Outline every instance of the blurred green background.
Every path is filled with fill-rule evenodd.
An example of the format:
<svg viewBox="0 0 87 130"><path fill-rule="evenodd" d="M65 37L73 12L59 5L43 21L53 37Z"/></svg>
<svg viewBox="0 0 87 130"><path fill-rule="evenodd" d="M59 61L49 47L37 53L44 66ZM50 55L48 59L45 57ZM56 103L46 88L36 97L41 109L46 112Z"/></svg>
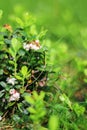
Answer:
<svg viewBox="0 0 87 130"><path fill-rule="evenodd" d="M37 1L33 0L10 0L4 1L6 0L0 0L0 8L4 11L4 15L3 19L7 21L9 19L8 16L12 14L17 13L21 14L24 11L29 11L35 14L36 17L39 18L40 23L41 22L43 21L47 26L47 23L51 24L51 26L53 26L55 22L56 24L57 25L59 18L61 15L62 14L64 14L67 20L69 20L69 14L70 12L74 13L75 16L78 21L84 24L87 24L87 1L85 0L81 1L83 0L75 0L77 1L73 0L35 0ZM67 11L69 12L66 12Z"/></svg>
<svg viewBox="0 0 87 130"><path fill-rule="evenodd" d="M76 95L76 98L78 98L78 100L83 100L87 95L85 92L87 91L87 41L87 0L37 0L0 0L0 7L3 11L3 16L1 22L0 20L0 24L4 24L9 23L13 24L12 19L13 16L15 15L21 18L22 18L22 13L26 12L30 12L32 15L36 17L37 21L36 23L38 28L43 27L48 30L47 34L46 35L46 40L42 43L49 47L49 52L47 55L48 63L56 66L55 70L58 72L62 72L66 79L66 81L64 80L60 80L62 81L57 84L60 84L69 96ZM80 96L78 96L78 90L80 94Z"/></svg>

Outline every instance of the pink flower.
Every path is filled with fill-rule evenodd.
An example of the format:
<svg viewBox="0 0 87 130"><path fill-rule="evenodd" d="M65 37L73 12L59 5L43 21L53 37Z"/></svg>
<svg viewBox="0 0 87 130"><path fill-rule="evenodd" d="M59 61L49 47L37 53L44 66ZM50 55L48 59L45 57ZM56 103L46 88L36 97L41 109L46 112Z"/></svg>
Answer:
<svg viewBox="0 0 87 130"><path fill-rule="evenodd" d="M36 43L39 44L39 40L35 40Z"/></svg>
<svg viewBox="0 0 87 130"><path fill-rule="evenodd" d="M9 93L11 94L11 95L16 93L16 90L14 89L10 89Z"/></svg>
<svg viewBox="0 0 87 130"><path fill-rule="evenodd" d="M40 47L34 44L30 43L30 49L36 50L40 49Z"/></svg>
<svg viewBox="0 0 87 130"><path fill-rule="evenodd" d="M23 48L28 51L28 50L33 49L33 50L37 50L41 48L39 42L39 40L35 40L37 41L34 41L30 43L25 43L23 44Z"/></svg>
<svg viewBox="0 0 87 130"><path fill-rule="evenodd" d="M18 92L14 89L10 89L10 92L9 92L11 95L9 99L9 102L14 101L18 101L20 97L20 93Z"/></svg>

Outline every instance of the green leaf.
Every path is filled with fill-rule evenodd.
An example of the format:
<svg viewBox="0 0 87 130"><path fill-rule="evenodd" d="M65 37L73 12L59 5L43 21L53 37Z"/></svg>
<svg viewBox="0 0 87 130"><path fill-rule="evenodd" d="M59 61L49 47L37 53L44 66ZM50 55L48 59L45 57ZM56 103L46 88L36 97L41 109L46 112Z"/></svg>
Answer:
<svg viewBox="0 0 87 130"><path fill-rule="evenodd" d="M40 33L37 37L37 39L41 39L46 35L47 31L48 30L44 30L43 27Z"/></svg>
<svg viewBox="0 0 87 130"><path fill-rule="evenodd" d="M16 103L14 102L9 102L7 106L10 107L14 105Z"/></svg>
<svg viewBox="0 0 87 130"><path fill-rule="evenodd" d="M16 17L16 22L22 27L24 27L24 24L22 20L18 17Z"/></svg>
<svg viewBox="0 0 87 130"><path fill-rule="evenodd" d="M20 56L24 56L25 55L25 51L21 50L20 49L18 53Z"/></svg>
<svg viewBox="0 0 87 130"><path fill-rule="evenodd" d="M4 11L0 10L0 20L2 18L3 12Z"/></svg>
<svg viewBox="0 0 87 130"><path fill-rule="evenodd" d="M3 73L3 69L0 69L0 75L4 74Z"/></svg>
<svg viewBox="0 0 87 130"><path fill-rule="evenodd" d="M59 96L59 97L61 101L66 103L70 108L71 110L72 108L71 102L68 97L68 95L67 97L64 93Z"/></svg>
<svg viewBox="0 0 87 130"><path fill-rule="evenodd" d="M39 125L39 130L49 130L47 128L40 126Z"/></svg>
<svg viewBox="0 0 87 130"><path fill-rule="evenodd" d="M12 57L15 57L16 56L16 52L12 49L14 48L9 48L9 52Z"/></svg>
<svg viewBox="0 0 87 130"><path fill-rule="evenodd" d="M28 67L26 66L22 66L21 71L22 75L25 77L26 76L28 71Z"/></svg>
<svg viewBox="0 0 87 130"><path fill-rule="evenodd" d="M5 91L3 90L1 91L0 92L0 98L3 96Z"/></svg>
<svg viewBox="0 0 87 130"><path fill-rule="evenodd" d="M14 65L14 61L10 60L9 59L9 63L12 65Z"/></svg>
<svg viewBox="0 0 87 130"><path fill-rule="evenodd" d="M28 71L28 67L26 66L22 66L21 70L20 71L23 76L23 78L28 78L30 76L30 72Z"/></svg>
<svg viewBox="0 0 87 130"><path fill-rule="evenodd" d="M30 96L25 96L25 100L29 103L33 105L35 104L35 103L34 99Z"/></svg>
<svg viewBox="0 0 87 130"><path fill-rule="evenodd" d="M22 103L18 103L17 105L20 112L24 112L23 111L21 108L23 106Z"/></svg>
<svg viewBox="0 0 87 130"><path fill-rule="evenodd" d="M84 69L84 73L87 77L87 69Z"/></svg>
<svg viewBox="0 0 87 130"><path fill-rule="evenodd" d="M78 103L75 103L73 106L73 108L78 117L81 115L83 115L85 111L85 109L82 105L81 107Z"/></svg>
<svg viewBox="0 0 87 130"><path fill-rule="evenodd" d="M49 130L60 130L58 129L59 125L59 121L57 116L56 115L52 115L49 120Z"/></svg>
<svg viewBox="0 0 87 130"><path fill-rule="evenodd" d="M22 80L22 77L18 75L14 76L19 80Z"/></svg>
<svg viewBox="0 0 87 130"><path fill-rule="evenodd" d="M14 114L13 116L13 120L17 122L19 122L21 119L18 115Z"/></svg>
<svg viewBox="0 0 87 130"><path fill-rule="evenodd" d="M6 86L7 86L5 82L1 81L0 84L2 87L6 88Z"/></svg>
<svg viewBox="0 0 87 130"><path fill-rule="evenodd" d="M29 107L27 110L31 113L35 114L36 113L38 112L34 109L35 108Z"/></svg>
<svg viewBox="0 0 87 130"><path fill-rule="evenodd" d="M15 38L12 38L11 44L13 49L15 52L16 54L21 47L21 45L20 41Z"/></svg>
<svg viewBox="0 0 87 130"><path fill-rule="evenodd" d="M34 98L36 101L39 97L36 91L33 91Z"/></svg>
<svg viewBox="0 0 87 130"><path fill-rule="evenodd" d="M40 100L43 100L45 96L45 93L42 91L41 90L39 97Z"/></svg>

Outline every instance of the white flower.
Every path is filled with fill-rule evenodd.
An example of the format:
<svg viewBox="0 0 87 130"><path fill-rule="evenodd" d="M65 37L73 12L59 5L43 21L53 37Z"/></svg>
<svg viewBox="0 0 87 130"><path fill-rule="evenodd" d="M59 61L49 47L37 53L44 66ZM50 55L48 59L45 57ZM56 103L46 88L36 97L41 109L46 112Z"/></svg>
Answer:
<svg viewBox="0 0 87 130"><path fill-rule="evenodd" d="M0 120L1 122L2 118L0 115Z"/></svg>
<svg viewBox="0 0 87 130"><path fill-rule="evenodd" d="M12 95L12 94L16 93L16 90L14 89L10 89L9 93Z"/></svg>
<svg viewBox="0 0 87 130"><path fill-rule="evenodd" d="M20 93L18 93L15 89L15 93L13 93L10 97L9 102L12 101L18 101L20 97Z"/></svg>
<svg viewBox="0 0 87 130"><path fill-rule="evenodd" d="M7 81L7 83L14 85L15 84L15 80L17 79L8 77L6 81Z"/></svg>
<svg viewBox="0 0 87 130"><path fill-rule="evenodd" d="M30 44L28 44L24 43L23 46L24 49L28 51L30 48Z"/></svg>
<svg viewBox="0 0 87 130"><path fill-rule="evenodd" d="M15 101L15 98L12 96L14 95L10 96L9 101L9 102L14 101Z"/></svg>
<svg viewBox="0 0 87 130"><path fill-rule="evenodd" d="M34 44L30 43L30 49L36 50L40 49L40 47Z"/></svg>
<svg viewBox="0 0 87 130"><path fill-rule="evenodd" d="M2 100L3 103L6 101L4 97Z"/></svg>
<svg viewBox="0 0 87 130"><path fill-rule="evenodd" d="M40 41L36 40L35 43L26 44L26 43L23 44L23 48L28 51L31 49L36 50L37 50L41 48L38 44L40 44L38 42Z"/></svg>
<svg viewBox="0 0 87 130"><path fill-rule="evenodd" d="M38 44L39 44L39 40L35 40L35 43Z"/></svg>

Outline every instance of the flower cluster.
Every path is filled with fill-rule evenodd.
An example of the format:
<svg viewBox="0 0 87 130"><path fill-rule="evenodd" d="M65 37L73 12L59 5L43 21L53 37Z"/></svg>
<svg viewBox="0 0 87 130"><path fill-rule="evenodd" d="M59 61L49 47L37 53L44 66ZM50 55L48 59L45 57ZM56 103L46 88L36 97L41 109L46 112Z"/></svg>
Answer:
<svg viewBox="0 0 87 130"><path fill-rule="evenodd" d="M9 92L11 96L10 95L9 102L14 101L18 101L20 97L20 93L16 90L14 89L10 89L10 92Z"/></svg>
<svg viewBox="0 0 87 130"><path fill-rule="evenodd" d="M23 44L23 48L28 51L31 49L33 50L37 50L41 48L40 43L39 45L39 40L36 40L30 43L25 43Z"/></svg>

